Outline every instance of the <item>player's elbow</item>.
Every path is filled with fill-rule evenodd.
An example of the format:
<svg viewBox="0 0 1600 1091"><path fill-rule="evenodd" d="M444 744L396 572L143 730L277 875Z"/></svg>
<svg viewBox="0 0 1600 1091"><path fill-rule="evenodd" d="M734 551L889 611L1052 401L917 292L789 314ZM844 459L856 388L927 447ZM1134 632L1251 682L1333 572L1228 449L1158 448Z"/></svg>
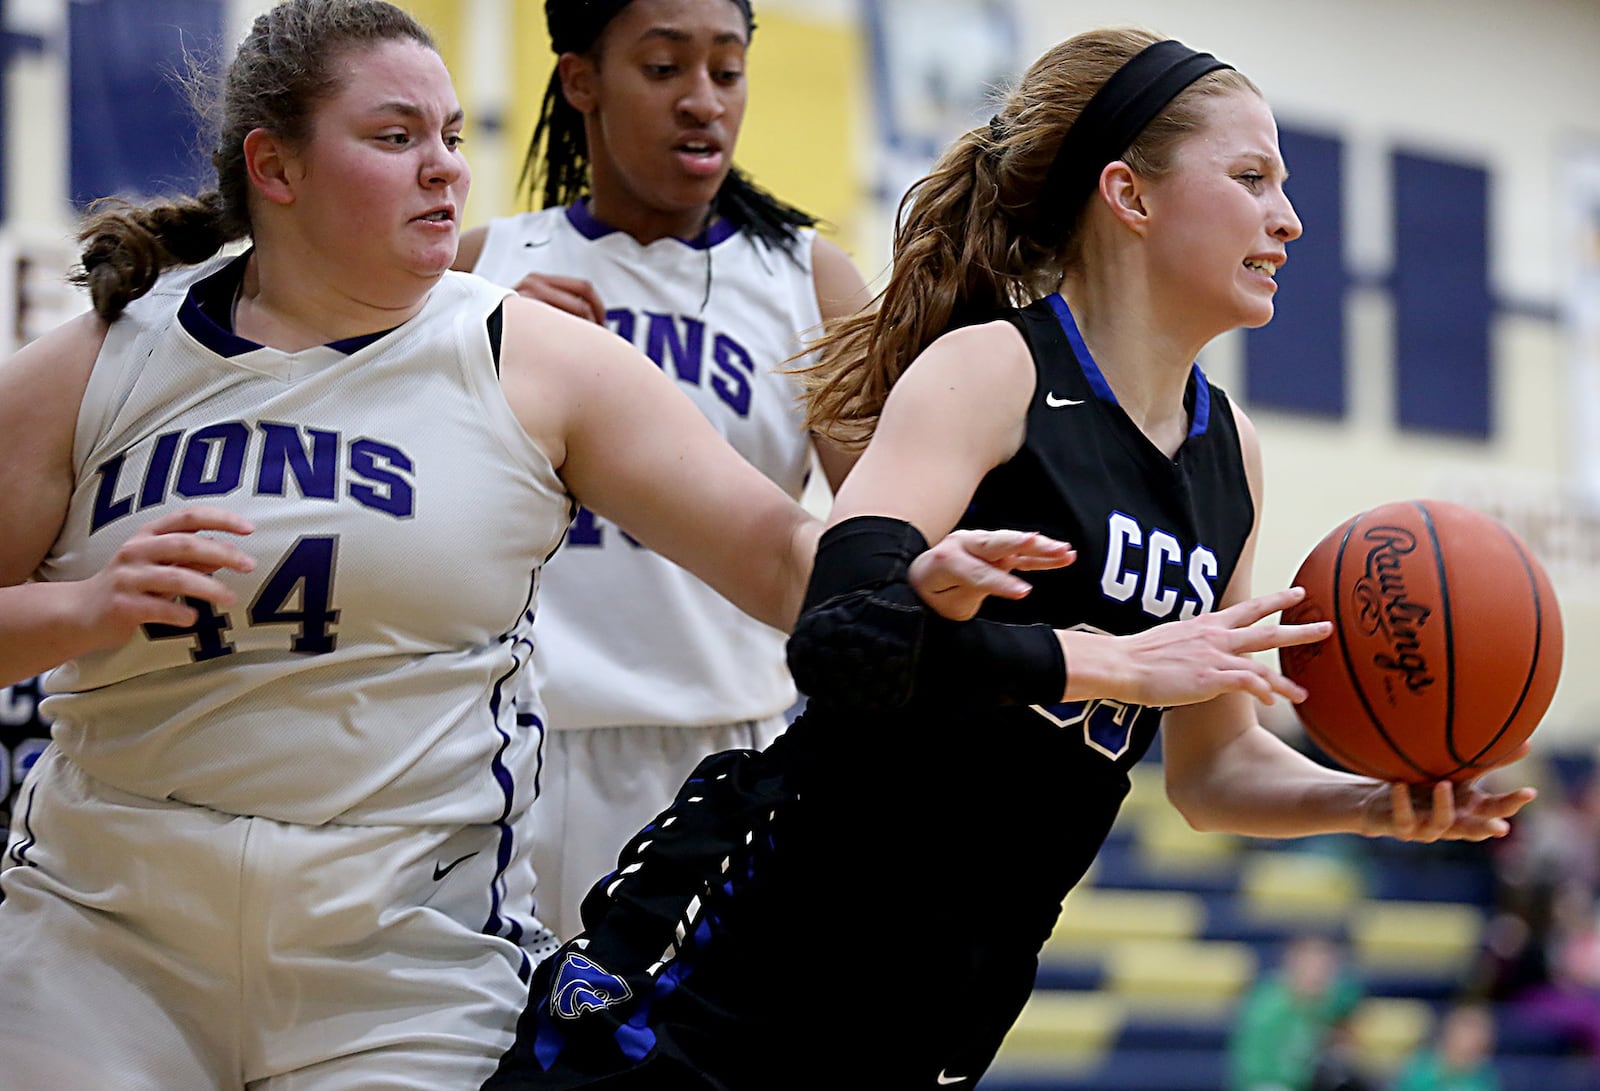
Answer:
<svg viewBox="0 0 1600 1091"><path fill-rule="evenodd" d="M1227 808L1222 804L1217 791L1202 777L1191 774L1179 776L1168 770L1165 787L1168 800L1192 829L1198 832L1218 832L1228 829Z"/></svg>
<svg viewBox="0 0 1600 1091"><path fill-rule="evenodd" d="M865 592L838 596L802 613L787 643L787 662L797 687L809 697L848 708L875 709L901 707L911 699L922 634L921 609L913 602L892 602Z"/></svg>

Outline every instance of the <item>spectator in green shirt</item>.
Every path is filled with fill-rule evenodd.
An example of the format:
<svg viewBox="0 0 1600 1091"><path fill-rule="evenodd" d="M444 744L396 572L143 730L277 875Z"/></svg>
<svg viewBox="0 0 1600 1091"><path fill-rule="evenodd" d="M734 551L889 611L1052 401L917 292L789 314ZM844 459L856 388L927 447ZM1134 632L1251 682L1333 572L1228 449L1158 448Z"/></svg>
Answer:
<svg viewBox="0 0 1600 1091"><path fill-rule="evenodd" d="M1451 1009L1442 1022L1433 1045L1420 1050L1410 1058L1400 1071L1392 1091L1501 1091L1501 1084L1492 1064L1495 1030L1491 1012L1481 1004L1464 1004Z"/></svg>
<svg viewBox="0 0 1600 1091"><path fill-rule="evenodd" d="M1260 980L1242 1001L1229 1042L1229 1091L1318 1091L1318 1071L1339 1027L1346 1022L1363 996L1361 983L1345 968L1340 947L1328 937L1308 935L1294 938L1285 948L1281 968Z"/></svg>

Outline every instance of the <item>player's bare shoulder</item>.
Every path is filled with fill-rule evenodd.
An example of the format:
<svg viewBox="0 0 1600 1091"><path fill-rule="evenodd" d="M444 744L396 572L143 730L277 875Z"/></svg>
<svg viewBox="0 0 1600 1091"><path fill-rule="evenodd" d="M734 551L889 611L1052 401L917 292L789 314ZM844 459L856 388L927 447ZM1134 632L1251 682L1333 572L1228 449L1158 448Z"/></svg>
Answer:
<svg viewBox="0 0 1600 1091"><path fill-rule="evenodd" d="M931 343L895 382L878 422L876 436L910 437L926 443L931 436L960 437L970 466L984 471L1009 459L1023 443L1029 407L1037 382L1032 354L1022 334L1010 322L997 321L949 330Z"/></svg>
<svg viewBox="0 0 1600 1091"><path fill-rule="evenodd" d="M6 434L14 454L29 434L64 428L69 439L88 382L109 330L109 324L90 311L71 320L28 343L0 365L0 433Z"/></svg>
<svg viewBox="0 0 1600 1091"><path fill-rule="evenodd" d="M969 402L975 411L992 410L1005 419L1023 417L1038 381L1030 347L1020 330L1010 321L996 320L949 330L933 341L907 370L899 383L913 383L921 389L942 389Z"/></svg>
<svg viewBox="0 0 1600 1091"><path fill-rule="evenodd" d="M812 236L811 253L812 278L820 313L826 319L839 318L854 313L871 302L871 293L860 271L846 252L837 244L819 234Z"/></svg>
<svg viewBox="0 0 1600 1091"><path fill-rule="evenodd" d="M25 345L0 365L0 383L19 383L37 381L42 377L47 381L71 384L76 382L85 383L109 331L109 324L91 311L67 321Z"/></svg>
<svg viewBox="0 0 1600 1091"><path fill-rule="evenodd" d="M504 333L501 358L501 385L513 413L558 469L565 461L567 440L577 419L606 412L608 407L630 399L633 386L664 382L660 371L630 345L607 328L542 302L511 294L504 301Z"/></svg>

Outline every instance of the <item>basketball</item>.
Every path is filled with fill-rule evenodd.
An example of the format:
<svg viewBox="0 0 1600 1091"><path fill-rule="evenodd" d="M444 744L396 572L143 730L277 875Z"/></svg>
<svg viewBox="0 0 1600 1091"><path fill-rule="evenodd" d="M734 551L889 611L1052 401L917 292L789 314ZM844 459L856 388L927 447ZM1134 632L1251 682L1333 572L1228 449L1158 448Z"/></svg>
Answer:
<svg viewBox="0 0 1600 1091"><path fill-rule="evenodd" d="M1540 722L1554 694L1562 664L1563 630L1557 601L1545 570L1517 535L1493 517L1457 503L1420 499L1387 503L1352 517L1327 534L1303 561L1293 581L1307 596L1282 616L1286 623L1332 620L1335 632L1322 642L1279 649L1282 672L1310 693L1296 709L1309 735L1327 756L1351 771L1391 781L1415 783L1471 779L1509 759Z"/></svg>

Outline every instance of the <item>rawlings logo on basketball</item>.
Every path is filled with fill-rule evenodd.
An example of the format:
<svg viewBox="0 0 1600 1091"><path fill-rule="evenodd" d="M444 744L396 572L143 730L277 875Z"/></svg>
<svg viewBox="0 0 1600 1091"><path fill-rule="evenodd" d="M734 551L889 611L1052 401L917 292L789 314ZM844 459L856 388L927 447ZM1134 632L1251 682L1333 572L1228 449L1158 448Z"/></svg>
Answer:
<svg viewBox="0 0 1600 1091"><path fill-rule="evenodd" d="M1386 781L1425 784L1443 780L1468 780L1513 759L1550 705L1562 665L1563 640L1559 603L1539 562L1508 526L1477 510L1437 499L1389 502L1345 520L1322 537L1303 561L1293 580L1306 596L1282 615L1286 624L1326 616L1335 629L1327 641L1279 650L1283 673L1306 689L1306 698L1295 708L1310 740L1335 765Z"/></svg>
<svg viewBox="0 0 1600 1091"><path fill-rule="evenodd" d="M1434 680L1425 657L1421 653L1420 631L1432 614L1430 607L1408 600L1402 567L1402 559L1417 549L1415 537L1403 527L1380 525L1365 530L1362 537L1369 545L1363 576L1351 588L1351 598L1357 612L1356 623L1360 631L1367 636L1381 636L1389 645L1390 653L1373 655L1374 666L1402 675L1405 686L1415 694L1434 684Z"/></svg>

